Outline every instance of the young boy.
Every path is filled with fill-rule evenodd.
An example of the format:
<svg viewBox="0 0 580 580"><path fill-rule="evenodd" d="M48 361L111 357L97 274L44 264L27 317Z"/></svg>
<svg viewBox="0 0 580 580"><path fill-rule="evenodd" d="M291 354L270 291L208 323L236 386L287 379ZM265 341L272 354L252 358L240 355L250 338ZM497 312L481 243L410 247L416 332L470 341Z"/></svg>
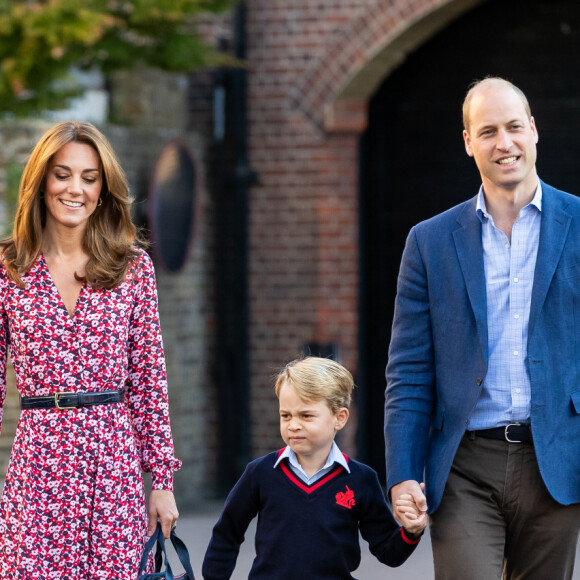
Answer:
<svg viewBox="0 0 580 580"><path fill-rule="evenodd" d="M352 579L351 573L360 565L359 529L374 556L389 566L401 565L414 550L426 525L426 516L417 512L410 498L401 498L400 506L405 510L403 529L396 523L388 508L375 471L341 453L333 439L348 421L351 396L354 385L351 373L333 360L309 357L288 364L277 377L275 390L279 400L281 435L287 447L251 462L227 498L223 511L214 529L203 563L202 574L205 580L228 580L233 573L239 549L250 521L258 514L255 543L256 557L249 575L249 580Z"/></svg>

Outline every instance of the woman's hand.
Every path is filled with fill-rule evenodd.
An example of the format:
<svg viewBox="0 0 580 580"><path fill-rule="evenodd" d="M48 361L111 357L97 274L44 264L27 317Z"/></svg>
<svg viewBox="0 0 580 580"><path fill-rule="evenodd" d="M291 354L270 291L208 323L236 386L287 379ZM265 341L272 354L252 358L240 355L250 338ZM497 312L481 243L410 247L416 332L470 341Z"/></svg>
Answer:
<svg viewBox="0 0 580 580"><path fill-rule="evenodd" d="M171 530L175 525L179 516L173 492L166 490L152 490L149 497L148 522L147 536L152 536L156 528L158 519L160 519L164 538L169 539Z"/></svg>

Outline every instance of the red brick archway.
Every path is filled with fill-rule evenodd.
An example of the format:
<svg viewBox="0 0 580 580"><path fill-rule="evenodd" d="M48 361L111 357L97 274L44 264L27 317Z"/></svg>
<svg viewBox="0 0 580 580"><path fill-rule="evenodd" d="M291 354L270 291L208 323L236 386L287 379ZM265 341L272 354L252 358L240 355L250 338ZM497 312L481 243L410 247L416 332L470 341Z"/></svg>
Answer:
<svg viewBox="0 0 580 580"><path fill-rule="evenodd" d="M316 125L327 131L349 131L360 132L366 128L368 99L390 72L404 61L407 54L431 37L462 13L484 0L399 0L392 2L362 3L355 16L340 22L333 34L324 39L324 45L315 64L305 71L291 91L289 97L297 108Z"/></svg>

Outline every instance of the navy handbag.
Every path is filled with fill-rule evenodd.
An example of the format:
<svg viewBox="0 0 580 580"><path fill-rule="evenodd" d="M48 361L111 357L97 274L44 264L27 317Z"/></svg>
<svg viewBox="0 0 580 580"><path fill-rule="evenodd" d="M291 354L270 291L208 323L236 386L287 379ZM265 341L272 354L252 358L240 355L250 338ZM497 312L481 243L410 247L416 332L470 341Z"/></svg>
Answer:
<svg viewBox="0 0 580 580"><path fill-rule="evenodd" d="M174 530L171 531L170 539L177 555L185 572L175 576L172 571L169 563L160 522L158 522L157 527L154 533L145 545L139 568L139 575L138 580L195 580L191 565L188 551L184 543L176 534ZM157 547L155 558L155 572L147 574L145 572L150 554L156 543ZM161 571L164 565L165 570Z"/></svg>

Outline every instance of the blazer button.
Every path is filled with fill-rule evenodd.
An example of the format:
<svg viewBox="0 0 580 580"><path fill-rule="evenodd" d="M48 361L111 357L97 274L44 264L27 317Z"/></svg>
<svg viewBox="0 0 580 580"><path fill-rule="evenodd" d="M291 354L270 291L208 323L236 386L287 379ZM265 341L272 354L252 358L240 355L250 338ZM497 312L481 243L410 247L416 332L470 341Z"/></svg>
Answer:
<svg viewBox="0 0 580 580"><path fill-rule="evenodd" d="M480 378L477 378L476 382L477 386L481 386L483 382L484 381Z"/></svg>

